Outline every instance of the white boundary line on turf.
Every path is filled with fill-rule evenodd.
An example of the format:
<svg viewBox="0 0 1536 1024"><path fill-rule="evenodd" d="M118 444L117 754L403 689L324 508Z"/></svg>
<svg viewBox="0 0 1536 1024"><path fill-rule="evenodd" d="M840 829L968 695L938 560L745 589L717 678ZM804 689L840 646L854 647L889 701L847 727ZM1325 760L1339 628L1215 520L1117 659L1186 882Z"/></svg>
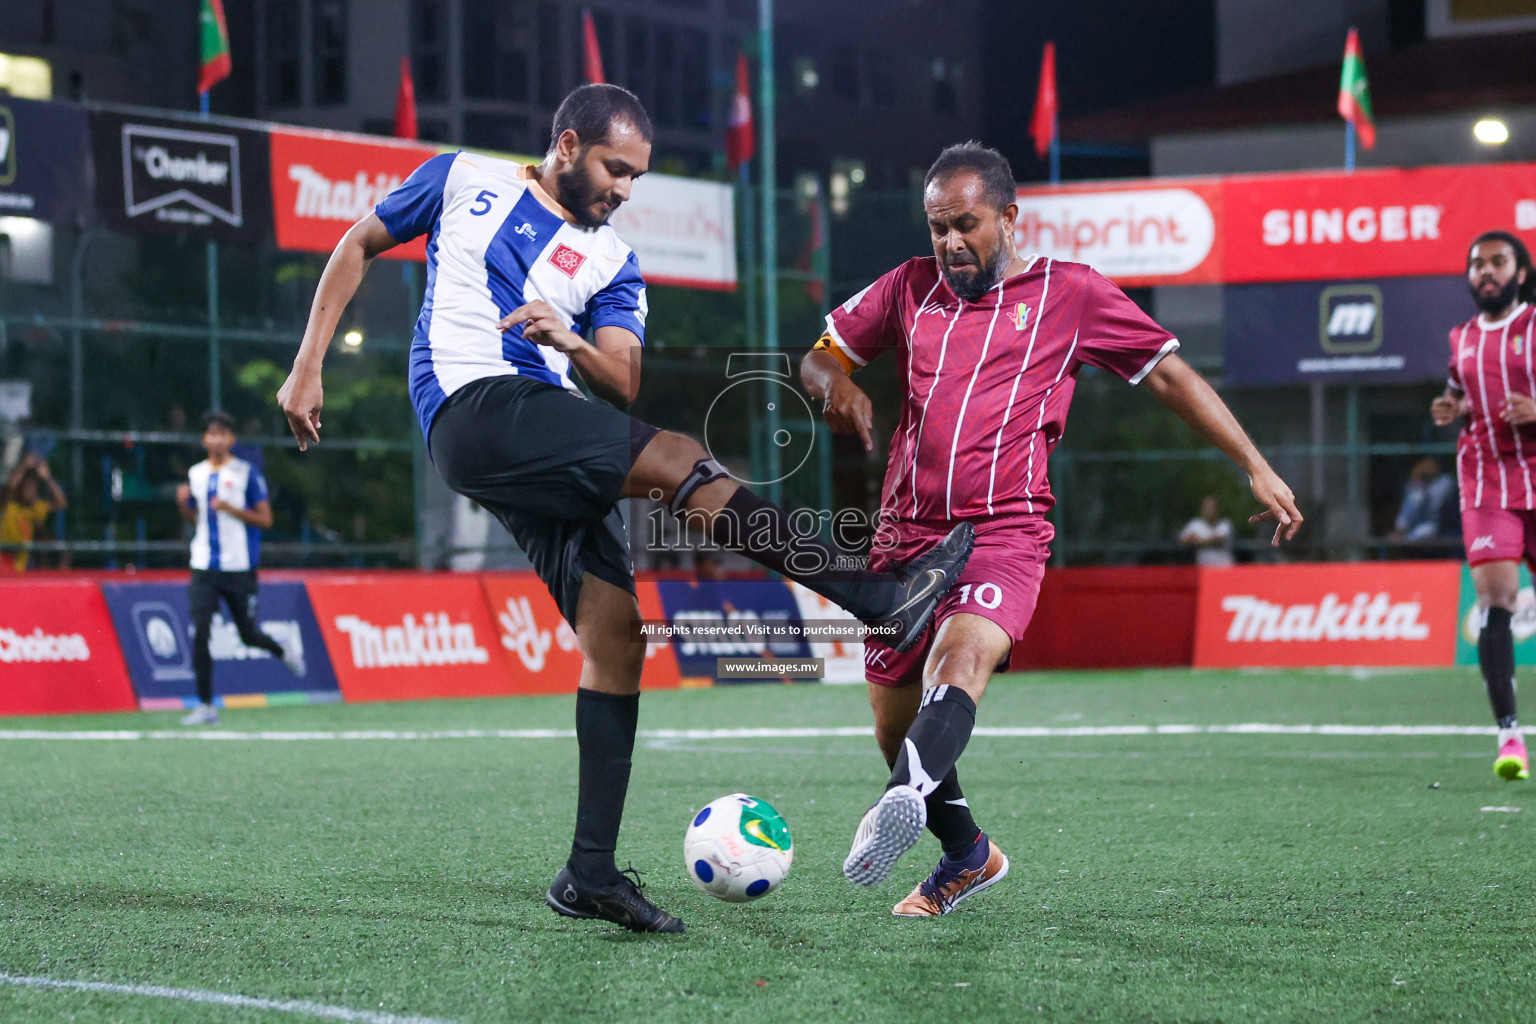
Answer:
<svg viewBox="0 0 1536 1024"><path fill-rule="evenodd" d="M477 729L412 731L382 730L321 731L146 730L0 730L0 741L14 740L125 741L154 740L235 741L275 741L279 742L379 740L404 741L455 739L574 739L574 730L499 730ZM1053 727L977 727L972 735L988 737L1047 738L1212 734L1355 736L1486 736L1498 733L1495 726L1429 725L1289 725L1258 723L1242 723L1222 725L1191 725L1187 724ZM689 740L872 737L872 726L838 727L641 730L639 739L680 739Z"/></svg>
<svg viewBox="0 0 1536 1024"><path fill-rule="evenodd" d="M304 1000L278 1000L243 996L207 990L187 989L153 985L136 985L11 975L0 972L0 984L43 989L84 991L161 998L189 1002L221 1005L291 1013L361 1024L455 1024L451 1021L415 1016L408 1016L322 1004Z"/></svg>

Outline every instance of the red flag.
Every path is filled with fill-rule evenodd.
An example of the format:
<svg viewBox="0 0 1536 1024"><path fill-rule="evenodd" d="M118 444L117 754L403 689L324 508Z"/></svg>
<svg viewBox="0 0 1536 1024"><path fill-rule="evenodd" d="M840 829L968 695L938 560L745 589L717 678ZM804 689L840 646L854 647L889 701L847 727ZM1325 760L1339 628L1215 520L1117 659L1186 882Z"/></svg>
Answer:
<svg viewBox="0 0 1536 1024"><path fill-rule="evenodd" d="M755 151L755 139L750 96L750 82L747 58L744 54L738 53L736 69L736 86L729 116L726 137L726 156L729 169L734 172L752 159Z"/></svg>
<svg viewBox="0 0 1536 1024"><path fill-rule="evenodd" d="M601 84L605 82L597 34L590 10L583 9L582 14L583 48L583 71L586 81L591 84Z"/></svg>
<svg viewBox="0 0 1536 1024"><path fill-rule="evenodd" d="M418 138L417 111L409 57L402 57L400 63L400 78L397 93L394 118L393 136L412 140Z"/></svg>
<svg viewBox="0 0 1536 1024"><path fill-rule="evenodd" d="M1057 99L1055 50L1053 41L1046 41L1044 48L1035 108L1030 130L1038 156L1043 159L1049 151L1056 137L1058 104Z"/></svg>
<svg viewBox="0 0 1536 1024"><path fill-rule="evenodd" d="M796 269L808 274L816 269L816 255L823 245L823 233L822 202L818 201L811 204L808 211L810 222L810 232L796 260ZM823 280L819 277L812 277L805 281L806 294L818 307L824 300Z"/></svg>

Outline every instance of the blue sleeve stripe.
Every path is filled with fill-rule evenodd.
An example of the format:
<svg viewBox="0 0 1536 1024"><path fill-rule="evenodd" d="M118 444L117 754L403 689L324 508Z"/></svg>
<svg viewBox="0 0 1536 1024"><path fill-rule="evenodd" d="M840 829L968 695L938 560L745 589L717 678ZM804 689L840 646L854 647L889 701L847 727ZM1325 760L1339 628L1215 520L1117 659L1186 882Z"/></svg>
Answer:
<svg viewBox="0 0 1536 1024"><path fill-rule="evenodd" d="M592 329L608 326L622 327L634 333L643 345L645 341L645 324L641 308L641 296L645 289L645 282L640 272L636 256L631 252L623 265L608 284L594 296L588 306L587 311Z"/></svg>
<svg viewBox="0 0 1536 1024"><path fill-rule="evenodd" d="M441 215L447 176L458 154L446 153L430 158L422 164L398 187L377 204L374 211L396 242L404 243L428 232Z"/></svg>

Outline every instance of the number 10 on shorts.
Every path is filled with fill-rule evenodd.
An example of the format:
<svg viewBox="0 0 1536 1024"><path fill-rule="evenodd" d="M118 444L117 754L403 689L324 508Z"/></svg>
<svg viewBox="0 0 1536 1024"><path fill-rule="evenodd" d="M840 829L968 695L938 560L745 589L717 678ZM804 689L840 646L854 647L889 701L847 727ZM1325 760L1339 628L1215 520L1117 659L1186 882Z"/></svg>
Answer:
<svg viewBox="0 0 1536 1024"><path fill-rule="evenodd" d="M1003 593L1000 587L990 581L978 584L965 584L958 587L959 599L959 604L964 605L970 602L973 596L977 605L987 609L995 609L999 607L1003 598Z"/></svg>

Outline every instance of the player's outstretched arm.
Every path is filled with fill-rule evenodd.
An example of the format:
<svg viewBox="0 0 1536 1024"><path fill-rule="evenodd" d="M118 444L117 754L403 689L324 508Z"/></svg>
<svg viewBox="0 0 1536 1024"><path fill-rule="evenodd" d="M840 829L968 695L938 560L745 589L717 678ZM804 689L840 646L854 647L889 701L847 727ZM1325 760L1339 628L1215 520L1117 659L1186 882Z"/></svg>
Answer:
<svg viewBox="0 0 1536 1024"><path fill-rule="evenodd" d="M323 401L321 378L322 363L343 310L355 295L372 258L398 244L375 214L370 213L352 226L333 252L320 279L302 341L289 376L277 394L277 400L302 451L311 443L319 443L320 411Z"/></svg>
<svg viewBox="0 0 1536 1024"><path fill-rule="evenodd" d="M836 433L858 433L866 451L873 451L874 447L871 435L872 423L872 406L867 394L852 381L850 376L836 357L827 351L813 349L801 360L800 377L809 394L822 403L822 412L830 428Z"/></svg>
<svg viewBox="0 0 1536 1024"><path fill-rule="evenodd" d="M1296 507L1292 490L1271 468L1223 401L1203 378L1175 353L1162 359L1142 383L1194 430L1225 453L1248 475L1253 495L1267 510L1249 518L1250 523L1274 521L1278 524L1272 545L1293 538L1304 519Z"/></svg>

